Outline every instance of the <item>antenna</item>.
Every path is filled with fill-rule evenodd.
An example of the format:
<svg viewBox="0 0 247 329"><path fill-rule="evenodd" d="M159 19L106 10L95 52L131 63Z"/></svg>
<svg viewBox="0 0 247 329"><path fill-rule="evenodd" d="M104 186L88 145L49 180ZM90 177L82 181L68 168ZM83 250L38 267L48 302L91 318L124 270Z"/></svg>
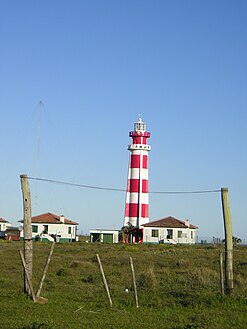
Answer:
<svg viewBox="0 0 247 329"><path fill-rule="evenodd" d="M41 130L42 118L42 114L44 107L44 105L42 101L39 101L38 105L37 114L37 149L36 168L36 174L38 178L40 175L40 157L41 139ZM38 193L38 182L36 182L35 193L35 207L38 207L37 197Z"/></svg>

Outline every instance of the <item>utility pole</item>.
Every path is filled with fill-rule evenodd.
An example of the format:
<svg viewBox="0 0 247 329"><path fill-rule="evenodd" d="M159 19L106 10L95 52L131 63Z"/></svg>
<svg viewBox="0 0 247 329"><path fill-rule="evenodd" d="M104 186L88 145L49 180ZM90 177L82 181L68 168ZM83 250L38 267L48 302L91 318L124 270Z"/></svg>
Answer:
<svg viewBox="0 0 247 329"><path fill-rule="evenodd" d="M233 252L232 231L232 227L230 209L228 190L228 188L221 188L221 194L222 206L224 223L225 235L225 271L226 289L226 293L230 296L233 291Z"/></svg>
<svg viewBox="0 0 247 329"><path fill-rule="evenodd" d="M26 272L24 269L24 292L31 296L32 294L30 284L32 287L32 279L33 257L33 244L32 237L31 214L31 201L29 184L27 175L22 174L24 175L20 175L21 183L23 198L23 208L24 220L23 224L24 240L24 258L26 266Z"/></svg>

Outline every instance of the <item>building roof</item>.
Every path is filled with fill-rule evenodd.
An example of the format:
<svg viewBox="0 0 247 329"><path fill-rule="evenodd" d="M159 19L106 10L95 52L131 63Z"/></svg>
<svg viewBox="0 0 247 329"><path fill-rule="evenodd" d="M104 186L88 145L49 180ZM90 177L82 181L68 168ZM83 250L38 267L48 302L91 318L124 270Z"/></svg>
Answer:
<svg viewBox="0 0 247 329"><path fill-rule="evenodd" d="M8 221L2 218L0 218L0 223L10 223Z"/></svg>
<svg viewBox="0 0 247 329"><path fill-rule="evenodd" d="M9 231L18 231L22 230L18 227L17 227L9 226L11 227L6 228L6 232Z"/></svg>
<svg viewBox="0 0 247 329"><path fill-rule="evenodd" d="M198 227L189 223L190 222L180 220L170 216L168 217L154 221L148 223L141 226L148 227L157 227L174 228L186 228L197 229Z"/></svg>
<svg viewBox="0 0 247 329"><path fill-rule="evenodd" d="M62 217L64 216L60 216L52 213L47 213L41 214L37 216L33 216L31 219L31 222L34 223L54 224L63 224ZM78 223L64 217L64 224L74 225L78 225ZM23 220L19 221L22 222L23 222Z"/></svg>

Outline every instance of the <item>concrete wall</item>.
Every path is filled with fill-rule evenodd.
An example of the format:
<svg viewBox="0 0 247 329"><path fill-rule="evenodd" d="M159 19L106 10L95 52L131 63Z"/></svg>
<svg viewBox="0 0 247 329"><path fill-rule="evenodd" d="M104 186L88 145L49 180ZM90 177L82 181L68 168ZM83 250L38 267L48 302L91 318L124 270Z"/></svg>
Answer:
<svg viewBox="0 0 247 329"><path fill-rule="evenodd" d="M119 237L119 231L117 230L90 230L90 242L94 242L95 238L95 237L99 238L95 242L105 243L108 239L104 238L107 236L112 236L111 243L118 243Z"/></svg>
<svg viewBox="0 0 247 329"><path fill-rule="evenodd" d="M194 244L196 241L196 233L197 233L195 229L185 228L173 228L151 227L145 227L143 231L143 242L146 243L171 243L178 244L176 243L187 244ZM152 231L155 230L157 235L156 237L152 236ZM170 234L168 233L172 233L172 235Z"/></svg>
<svg viewBox="0 0 247 329"><path fill-rule="evenodd" d="M38 236L41 236L44 231L46 227L46 225L48 226L48 231L44 234L60 236L60 241L64 241L75 240L76 238L76 231L77 225L61 224L45 224L37 223L32 223L32 228L33 232L32 233L32 237L35 238ZM23 238L23 231L21 231L21 238ZM36 226L37 228L37 232L33 230Z"/></svg>

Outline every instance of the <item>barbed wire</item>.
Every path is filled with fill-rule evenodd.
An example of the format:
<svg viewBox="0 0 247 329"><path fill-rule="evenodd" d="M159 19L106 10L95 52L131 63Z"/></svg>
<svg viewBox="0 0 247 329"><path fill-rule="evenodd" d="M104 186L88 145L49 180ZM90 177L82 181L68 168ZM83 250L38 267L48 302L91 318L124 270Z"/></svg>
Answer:
<svg viewBox="0 0 247 329"><path fill-rule="evenodd" d="M122 192L126 192L126 189L122 189L109 187L103 187L91 185L73 183L69 182L55 180L36 177L29 177L28 175L28 179L33 180L40 181L57 184L71 186L84 188L100 190L111 191ZM221 189L215 189L211 190L207 190L191 191L149 191L149 194L199 194L212 193L216 193L221 192Z"/></svg>

